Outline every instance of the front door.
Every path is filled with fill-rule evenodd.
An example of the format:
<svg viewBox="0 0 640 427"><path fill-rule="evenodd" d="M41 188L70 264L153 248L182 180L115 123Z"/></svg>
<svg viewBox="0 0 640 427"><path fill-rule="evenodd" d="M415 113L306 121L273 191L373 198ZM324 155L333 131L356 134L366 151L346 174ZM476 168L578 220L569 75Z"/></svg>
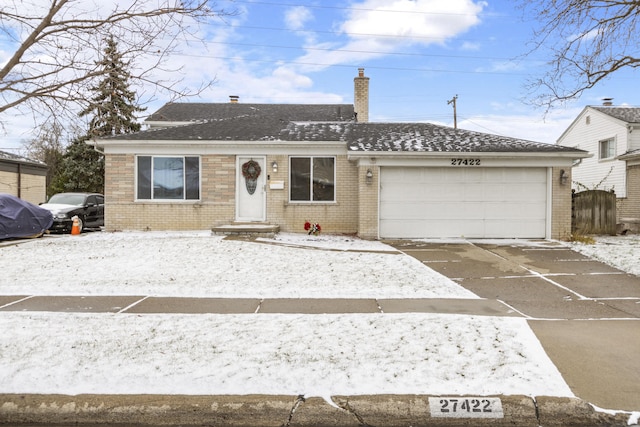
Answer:
<svg viewBox="0 0 640 427"><path fill-rule="evenodd" d="M237 158L236 213L236 220L240 222L256 222L265 221L266 217L266 193L265 189L267 172L265 166L266 162L264 157L256 156L238 156Z"/></svg>

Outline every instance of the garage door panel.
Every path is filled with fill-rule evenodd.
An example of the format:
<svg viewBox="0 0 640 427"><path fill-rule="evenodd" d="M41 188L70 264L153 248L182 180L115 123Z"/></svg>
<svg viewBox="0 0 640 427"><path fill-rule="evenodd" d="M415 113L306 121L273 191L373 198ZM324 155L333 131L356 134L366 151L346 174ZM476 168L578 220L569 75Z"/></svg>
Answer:
<svg viewBox="0 0 640 427"><path fill-rule="evenodd" d="M485 233L489 235L494 235L505 234L511 238L531 238L530 234L528 230L546 226L545 225L545 221L533 220L529 221L525 220L515 221L503 221L505 220L498 221L494 220L485 222Z"/></svg>
<svg viewBox="0 0 640 427"><path fill-rule="evenodd" d="M380 237L391 238L445 237L506 238L510 237L533 238L544 238L546 233L547 173L545 168L403 168L381 167L380 217Z"/></svg>
<svg viewBox="0 0 640 427"><path fill-rule="evenodd" d="M496 218L505 219L512 218L517 219L544 218L546 211L546 206L538 203L529 203L523 202L521 203L486 203L485 208L486 218Z"/></svg>
<svg viewBox="0 0 640 427"><path fill-rule="evenodd" d="M389 220L400 220L398 221L415 219L422 220L426 217L433 218L439 216L439 208L435 205L425 207L424 205L414 203L398 204L394 203L385 205L383 216Z"/></svg>

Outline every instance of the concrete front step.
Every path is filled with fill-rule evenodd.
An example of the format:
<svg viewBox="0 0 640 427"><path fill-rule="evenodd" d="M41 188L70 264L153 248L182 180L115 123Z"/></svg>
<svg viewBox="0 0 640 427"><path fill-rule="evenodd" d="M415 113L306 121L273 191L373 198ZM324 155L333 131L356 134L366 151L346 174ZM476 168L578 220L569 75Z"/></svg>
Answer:
<svg viewBox="0 0 640 427"><path fill-rule="evenodd" d="M280 230L280 226L264 223L232 223L230 224L220 225L212 227L212 233L216 235L236 236L259 237L273 238Z"/></svg>

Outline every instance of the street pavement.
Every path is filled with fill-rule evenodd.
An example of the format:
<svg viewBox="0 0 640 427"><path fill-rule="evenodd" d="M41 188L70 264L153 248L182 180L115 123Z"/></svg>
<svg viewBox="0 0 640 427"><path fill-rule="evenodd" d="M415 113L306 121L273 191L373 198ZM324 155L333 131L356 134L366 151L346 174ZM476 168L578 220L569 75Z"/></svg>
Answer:
<svg viewBox="0 0 640 427"><path fill-rule="evenodd" d="M599 423L587 402L598 407L640 412L640 277L630 275L583 256L558 243L545 241L508 245L485 242L436 243L432 242L395 241L387 243L453 280L483 299L260 299L178 298L138 296L38 296L22 295L0 296L0 311L45 311L114 313L383 313L422 312L524 317L571 389L578 399L542 399L534 404L528 397L503 397L504 410L511 413L510 420L514 425L626 425L626 421L615 424L610 419ZM366 425L356 413L366 412L377 421L370 425L405 425L400 422L405 412L414 414L410 424L416 425L415 416L426 410L423 420L430 420L428 425L503 425L497 420L438 420L428 417L428 407L415 398L386 396L370 396L355 400L351 397L345 408L335 396L336 405L349 411L359 404L362 409L352 410L358 425ZM66 399L72 399L74 407L105 406L106 400L115 405L136 406L132 397L48 397L2 396L4 400L0 402L0 425L3 421L2 408L58 405ZM329 420L321 403L315 410L310 400L285 425L353 425L339 418ZM251 408L249 418L254 417L251 399L263 400L263 415L268 407L291 411L291 397L263 397L248 398L228 405ZM157 396L150 407L159 405L189 412L201 404L188 397L166 401ZM227 418L228 425L261 425L253 420ZM325 424L317 423L319 414L325 414ZM384 410L389 418L398 422L385 424ZM307 423L303 422L305 411L311 411ZM225 401L210 407L223 408Z"/></svg>

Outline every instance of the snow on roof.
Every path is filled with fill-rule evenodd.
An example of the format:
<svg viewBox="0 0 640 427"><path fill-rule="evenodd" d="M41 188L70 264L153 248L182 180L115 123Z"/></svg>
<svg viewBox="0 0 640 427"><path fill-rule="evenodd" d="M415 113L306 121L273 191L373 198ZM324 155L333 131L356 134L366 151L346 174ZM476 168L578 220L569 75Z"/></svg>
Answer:
<svg viewBox="0 0 640 427"><path fill-rule="evenodd" d="M46 167L45 163L35 160L31 159L4 151L0 151L0 160L8 161L14 163L22 163L37 166L41 166Z"/></svg>
<svg viewBox="0 0 640 427"><path fill-rule="evenodd" d="M628 123L640 123L640 107L608 106L591 106L590 108L603 113L620 120L624 121Z"/></svg>

